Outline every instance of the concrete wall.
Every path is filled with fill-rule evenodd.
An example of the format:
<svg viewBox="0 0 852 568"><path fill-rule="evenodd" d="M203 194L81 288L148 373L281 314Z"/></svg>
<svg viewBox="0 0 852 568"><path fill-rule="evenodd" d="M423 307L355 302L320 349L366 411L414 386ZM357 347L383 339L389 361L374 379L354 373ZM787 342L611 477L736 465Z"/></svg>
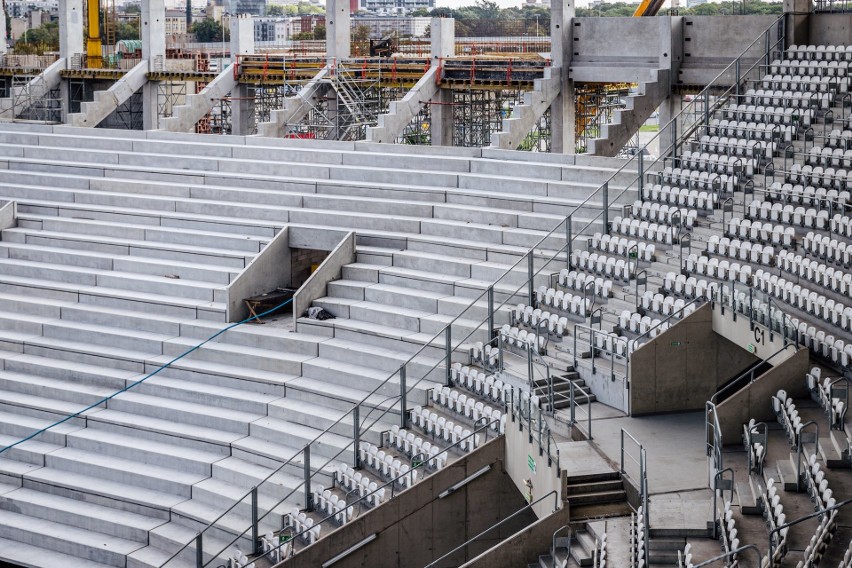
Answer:
<svg viewBox="0 0 852 568"><path fill-rule="evenodd" d="M534 433L532 442L529 441L529 431L523 421L508 422L506 428L506 469L519 492L526 495L529 490L523 480L529 480L532 484L532 502L554 491L558 492L556 499L548 498L533 506L533 510L539 520L554 514L554 506L561 507L564 488L566 482L564 472L557 470L555 459L549 466L546 451L542 455L537 438L537 432ZM535 464L535 473L529 466L530 458ZM555 454L555 444L553 450Z"/></svg>
<svg viewBox="0 0 852 568"><path fill-rule="evenodd" d="M807 30L808 32L807 43L818 45L848 45L852 36L852 13L812 13L807 20Z"/></svg>
<svg viewBox="0 0 852 568"><path fill-rule="evenodd" d="M660 412L695 410L703 409L705 404L720 386L736 376L759 358L714 332L713 311L709 304L704 304L693 313L635 351L631 356L630 387L630 410L632 415L637 415Z"/></svg>
<svg viewBox="0 0 852 568"><path fill-rule="evenodd" d="M539 556L547 553L551 548L554 533L569 523L569 513L566 507L549 516L539 520L515 534L496 546L464 564L461 568L509 568L526 566L530 564L538 565ZM566 536L570 533L566 530L561 532L559 536Z"/></svg>
<svg viewBox="0 0 852 568"><path fill-rule="evenodd" d="M0 231L17 226L16 225L16 207L15 202L8 202L4 203L0 203Z"/></svg>
<svg viewBox="0 0 852 568"><path fill-rule="evenodd" d="M304 283L295 294L293 303L294 317L301 317L305 311L315 299L327 295L327 283L341 277L342 266L355 262L355 232L350 232L325 259L319 267Z"/></svg>
<svg viewBox="0 0 852 568"><path fill-rule="evenodd" d="M722 313L721 306L717 304L712 311L713 317L713 330L718 334L724 337L734 344L746 350L750 344L754 347L754 354L759 358L766 358L781 350L785 344L783 336L777 332L770 335L767 329L762 326L756 326L752 331L748 318L740 314L736 314L736 321L733 317L734 311L728 308ZM787 357L792 356L792 351L787 350L773 357L772 364L777 366Z"/></svg>
<svg viewBox="0 0 852 568"><path fill-rule="evenodd" d="M767 371L752 383L717 405L717 412L722 431L723 444L739 444L743 425L753 418L758 421L774 421L775 417L771 405L771 397L781 388L794 397L807 397L805 377L809 369L809 352L807 348L791 349L792 355L780 364Z"/></svg>
<svg viewBox="0 0 852 568"><path fill-rule="evenodd" d="M428 477L383 505L362 515L292 558L279 564L279 568L319 567L324 562L375 533L377 538L356 552L336 563L335 568L375 567L388 568L407 568L424 566L525 506L525 502L505 472L503 464L505 451L504 436L491 440L467 456ZM457 566L481 553L535 521L534 514L522 514L501 527L439 565L443 567ZM485 466L490 466L490 471L442 499L437 496L456 483L477 472Z"/></svg>
<svg viewBox="0 0 852 568"><path fill-rule="evenodd" d="M227 322L239 322L249 316L249 312L242 300L271 291L278 287L289 287L291 282L290 268L291 264L291 254L289 242L288 228L284 227L236 278L229 286L227 292Z"/></svg>

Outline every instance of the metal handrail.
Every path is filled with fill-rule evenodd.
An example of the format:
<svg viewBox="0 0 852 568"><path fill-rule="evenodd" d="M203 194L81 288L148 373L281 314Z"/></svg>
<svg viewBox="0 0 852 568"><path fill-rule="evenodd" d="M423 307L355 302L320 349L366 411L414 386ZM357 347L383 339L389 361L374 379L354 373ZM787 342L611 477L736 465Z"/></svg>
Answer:
<svg viewBox="0 0 852 568"><path fill-rule="evenodd" d="M786 344L767 357L757 362L749 369L731 381L724 387L712 395L710 401L716 404L718 397L740 383L745 378L750 376L751 380L749 384L755 380L754 375L754 369L759 366L767 363L773 358L784 351L789 347L793 347L793 344L789 343L784 343Z"/></svg>
<svg viewBox="0 0 852 568"><path fill-rule="evenodd" d="M558 510L558 492L555 490L552 491L530 503L481 532L427 565L423 568L430 568L438 564L445 559L467 546L495 528L510 520L521 513L553 495L554 499L554 511Z"/></svg>
<svg viewBox="0 0 852 568"><path fill-rule="evenodd" d="M831 511L839 509L851 503L852 503L852 497L834 505L809 514L772 529L769 533L768 538L768 557L771 563L774 553L775 545L773 536L782 530L810 519L824 514Z"/></svg>

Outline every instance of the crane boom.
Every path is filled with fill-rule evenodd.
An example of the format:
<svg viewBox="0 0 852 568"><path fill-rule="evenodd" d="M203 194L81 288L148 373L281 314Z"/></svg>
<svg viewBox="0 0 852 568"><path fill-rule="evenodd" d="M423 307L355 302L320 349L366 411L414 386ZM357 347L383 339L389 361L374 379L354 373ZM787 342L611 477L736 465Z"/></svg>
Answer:
<svg viewBox="0 0 852 568"><path fill-rule="evenodd" d="M87 67L92 68L101 68L103 59L102 52L102 43L100 31L100 4L99 0L87 0L87 40L86 45L87 63Z"/></svg>

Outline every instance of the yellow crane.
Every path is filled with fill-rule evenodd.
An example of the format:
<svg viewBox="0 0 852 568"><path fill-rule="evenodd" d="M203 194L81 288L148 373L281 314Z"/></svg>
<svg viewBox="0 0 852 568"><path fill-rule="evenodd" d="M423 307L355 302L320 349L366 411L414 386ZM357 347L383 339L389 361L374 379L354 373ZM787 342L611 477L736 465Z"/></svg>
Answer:
<svg viewBox="0 0 852 568"><path fill-rule="evenodd" d="M103 64L102 43L100 25L100 4L99 0L87 0L87 39L86 43L87 63L87 68L102 68Z"/></svg>
<svg viewBox="0 0 852 568"><path fill-rule="evenodd" d="M633 15L635 17L656 16L664 3L665 0L642 0L640 4L635 11Z"/></svg>

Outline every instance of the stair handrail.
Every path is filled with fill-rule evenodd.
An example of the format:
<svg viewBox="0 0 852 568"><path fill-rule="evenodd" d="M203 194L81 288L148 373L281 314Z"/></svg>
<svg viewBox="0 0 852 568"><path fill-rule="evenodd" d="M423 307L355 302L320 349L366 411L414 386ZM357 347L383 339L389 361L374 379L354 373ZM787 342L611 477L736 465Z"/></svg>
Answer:
<svg viewBox="0 0 852 568"><path fill-rule="evenodd" d="M553 490L545 495L527 504L527 505L489 527L467 540L463 543L425 566L424 568L431 568L437 565L443 560L449 557L478 539L485 534L507 522L528 509L530 509L535 505L553 496L554 500L554 508L552 512L559 510L558 501L559 496L557 490Z"/></svg>
<svg viewBox="0 0 852 568"><path fill-rule="evenodd" d="M782 530L808 520L815 517L824 515L824 514L841 508L852 503L852 498L849 498L832 506L823 508L817 511L808 514L779 526L775 527L769 532L768 539L768 557L771 561L774 555L775 545L775 541L774 536Z"/></svg>
<svg viewBox="0 0 852 568"><path fill-rule="evenodd" d="M748 384L752 383L757 379L754 375L755 368L764 364L768 364L770 360L785 351L790 347L795 347L793 344L787 343L770 355L756 362L747 370L742 373L712 395L710 401L715 404L722 394L735 387L742 388L740 384L744 379L749 378Z"/></svg>

